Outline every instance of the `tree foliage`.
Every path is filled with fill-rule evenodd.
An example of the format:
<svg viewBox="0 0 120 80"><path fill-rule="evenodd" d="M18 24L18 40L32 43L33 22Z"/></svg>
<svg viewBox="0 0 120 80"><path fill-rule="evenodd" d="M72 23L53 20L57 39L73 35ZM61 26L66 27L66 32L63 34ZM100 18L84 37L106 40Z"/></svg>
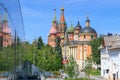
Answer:
<svg viewBox="0 0 120 80"><path fill-rule="evenodd" d="M60 69L61 67L62 69L62 61L61 50L59 38L58 40L59 44L58 42L57 44L55 52L52 47L48 45L43 43L43 41L41 37L37 38L39 39L33 41L31 45L29 42L23 42L17 43L16 50L16 66L21 65L19 64L23 64L24 61L27 60L31 62L32 64L36 63L34 64L42 71L56 71ZM14 45L7 47L5 47L3 51L0 52L0 70L9 70L7 69L12 70L14 67L14 54L15 52Z"/></svg>
<svg viewBox="0 0 120 80"><path fill-rule="evenodd" d="M98 49L102 43L102 39L104 38L100 37L96 39L95 39L90 42L90 44L92 48L92 58L93 60L96 64L100 64L100 50Z"/></svg>
<svg viewBox="0 0 120 80"><path fill-rule="evenodd" d="M37 58L37 65L41 70L46 71L55 71L60 69L61 67L61 63L62 65L61 59L58 53L54 53L53 50L53 48L48 45L45 45L45 47L38 51Z"/></svg>
<svg viewBox="0 0 120 80"><path fill-rule="evenodd" d="M90 80L90 76L92 68L92 59L90 55L88 58L87 56L87 59L85 63L85 73L89 78L89 80Z"/></svg>
<svg viewBox="0 0 120 80"><path fill-rule="evenodd" d="M44 45L43 41L41 37L39 37L37 43L37 45L38 49L42 49L44 46Z"/></svg>
<svg viewBox="0 0 120 80"><path fill-rule="evenodd" d="M61 37L56 37L55 41L56 45L55 48L55 52L59 54L61 57L61 52L62 52L60 44L61 39L59 38Z"/></svg>
<svg viewBox="0 0 120 80"><path fill-rule="evenodd" d="M60 37L56 37L56 41L55 39L56 44L55 49L55 53L54 51L56 58L56 65L57 63L56 67L59 68L57 67L62 68L63 64L62 66L62 50L60 45L60 41L61 41Z"/></svg>
<svg viewBox="0 0 120 80"><path fill-rule="evenodd" d="M66 68L67 69L67 73L69 77L73 78L74 76L76 78L79 74L78 66L72 55L69 57L69 61Z"/></svg>

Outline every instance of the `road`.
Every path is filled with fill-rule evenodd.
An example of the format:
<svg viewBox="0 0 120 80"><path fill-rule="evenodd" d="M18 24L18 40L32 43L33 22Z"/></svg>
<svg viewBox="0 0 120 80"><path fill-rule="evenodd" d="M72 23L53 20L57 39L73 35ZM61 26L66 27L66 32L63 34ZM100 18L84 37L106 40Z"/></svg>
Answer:
<svg viewBox="0 0 120 80"><path fill-rule="evenodd" d="M100 76L90 76L90 79L95 80L106 80L104 79ZM84 72L80 72L80 74L79 74L78 78L82 78L86 77L86 76ZM48 78L45 80L65 80L62 78ZM44 80L43 78L42 80Z"/></svg>

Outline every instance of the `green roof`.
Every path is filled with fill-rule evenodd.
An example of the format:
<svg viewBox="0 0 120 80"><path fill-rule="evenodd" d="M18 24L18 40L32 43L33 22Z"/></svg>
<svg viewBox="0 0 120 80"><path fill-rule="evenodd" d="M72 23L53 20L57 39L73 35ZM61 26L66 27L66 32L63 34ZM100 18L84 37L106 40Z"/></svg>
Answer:
<svg viewBox="0 0 120 80"><path fill-rule="evenodd" d="M69 32L67 33L73 33L74 29L74 27L72 23L70 27L67 31Z"/></svg>

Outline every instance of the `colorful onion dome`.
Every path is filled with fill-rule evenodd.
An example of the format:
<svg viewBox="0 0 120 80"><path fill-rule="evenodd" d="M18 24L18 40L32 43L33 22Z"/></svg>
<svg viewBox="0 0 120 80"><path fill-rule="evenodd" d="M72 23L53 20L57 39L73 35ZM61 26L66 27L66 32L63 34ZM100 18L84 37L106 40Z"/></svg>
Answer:
<svg viewBox="0 0 120 80"><path fill-rule="evenodd" d="M50 30L49 34L57 34L57 30L53 25L52 28Z"/></svg>
<svg viewBox="0 0 120 80"><path fill-rule="evenodd" d="M76 29L81 29L81 26L78 20L78 23L75 28Z"/></svg>

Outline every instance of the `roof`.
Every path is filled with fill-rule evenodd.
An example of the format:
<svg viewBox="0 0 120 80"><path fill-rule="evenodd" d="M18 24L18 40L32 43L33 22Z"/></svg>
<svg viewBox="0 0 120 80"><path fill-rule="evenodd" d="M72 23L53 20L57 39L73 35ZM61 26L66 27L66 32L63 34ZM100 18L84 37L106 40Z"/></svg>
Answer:
<svg viewBox="0 0 120 80"><path fill-rule="evenodd" d="M74 27L72 23L70 27L67 31L69 33L73 33L74 29Z"/></svg>
<svg viewBox="0 0 120 80"><path fill-rule="evenodd" d="M52 22L56 22L57 21L56 16L56 9L54 9L54 16Z"/></svg>
<svg viewBox="0 0 120 80"><path fill-rule="evenodd" d="M60 17L60 23L64 22L63 23L65 22L64 13L64 8L61 8L62 14Z"/></svg>
<svg viewBox="0 0 120 80"><path fill-rule="evenodd" d="M116 49L120 49L120 45L115 45L117 46L113 46L109 48L111 50Z"/></svg>
<svg viewBox="0 0 120 80"><path fill-rule="evenodd" d="M116 35L112 35L114 36L108 36L104 37L104 42L105 46L111 46L120 44L120 36Z"/></svg>
<svg viewBox="0 0 120 80"><path fill-rule="evenodd" d="M53 27L52 25L52 29L51 27L49 34L57 34L57 30L54 25Z"/></svg>
<svg viewBox="0 0 120 80"><path fill-rule="evenodd" d="M87 18L86 22L90 22L88 15Z"/></svg>
<svg viewBox="0 0 120 80"><path fill-rule="evenodd" d="M89 26L90 27L86 27L81 30L81 33L96 33L96 31L92 28Z"/></svg>
<svg viewBox="0 0 120 80"><path fill-rule="evenodd" d="M118 35L114 35L112 36L108 36L104 37L104 44L105 46L109 46L110 51L111 50L116 49L120 49L120 36Z"/></svg>
<svg viewBox="0 0 120 80"><path fill-rule="evenodd" d="M75 28L76 29L81 29L81 25L79 24L79 20L78 23Z"/></svg>

